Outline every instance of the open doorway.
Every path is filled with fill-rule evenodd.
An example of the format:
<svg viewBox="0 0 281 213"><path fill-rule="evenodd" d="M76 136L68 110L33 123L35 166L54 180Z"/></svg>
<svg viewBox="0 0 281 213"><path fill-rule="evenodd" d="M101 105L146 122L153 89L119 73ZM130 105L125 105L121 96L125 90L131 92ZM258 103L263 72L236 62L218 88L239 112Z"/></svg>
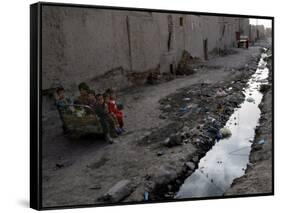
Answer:
<svg viewBox="0 0 281 213"><path fill-rule="evenodd" d="M170 69L170 73L173 74L174 74L173 64L171 64L169 65Z"/></svg>
<svg viewBox="0 0 281 213"><path fill-rule="evenodd" d="M204 39L203 41L203 45L204 57L205 60L208 60L208 39Z"/></svg>

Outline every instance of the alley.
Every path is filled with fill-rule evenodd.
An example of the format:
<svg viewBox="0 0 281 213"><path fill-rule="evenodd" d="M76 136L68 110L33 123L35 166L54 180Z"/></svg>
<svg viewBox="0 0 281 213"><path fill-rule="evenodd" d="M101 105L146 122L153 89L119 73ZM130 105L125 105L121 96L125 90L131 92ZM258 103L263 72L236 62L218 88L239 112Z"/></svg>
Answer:
<svg viewBox="0 0 281 213"><path fill-rule="evenodd" d="M232 103L228 106L229 114L221 118L221 127L227 120L229 115L244 99L242 90L246 85L248 77L255 72L261 51L260 46L254 46L247 49L235 49L235 53L221 57L217 56L209 60L198 63L194 75L180 76L170 81L149 86L145 85L128 91L121 91L119 95L124 107L126 133L118 138L114 144L107 144L101 139L88 138L81 140L69 139L63 135L59 125L52 122L58 118L55 110L49 113L45 120L43 137L48 138L43 145L43 200L45 206L69 205L75 202L77 205L97 203L106 199L102 196L118 182L124 180L129 180L130 195L123 201L144 201L146 192L150 199L164 199L173 186L168 184L178 181L177 188L183 177L191 174L196 167L199 161L212 146L213 142L211 137L203 137L198 130L208 124L208 117L219 117L216 111L218 100ZM188 131L190 135L184 143L168 146L164 143L168 137L183 131ZM234 89L225 97L215 97L219 88L229 88L230 86ZM187 98L187 109L181 110L184 97ZM209 144L202 147L197 140L208 140ZM160 186L164 194L158 190Z"/></svg>

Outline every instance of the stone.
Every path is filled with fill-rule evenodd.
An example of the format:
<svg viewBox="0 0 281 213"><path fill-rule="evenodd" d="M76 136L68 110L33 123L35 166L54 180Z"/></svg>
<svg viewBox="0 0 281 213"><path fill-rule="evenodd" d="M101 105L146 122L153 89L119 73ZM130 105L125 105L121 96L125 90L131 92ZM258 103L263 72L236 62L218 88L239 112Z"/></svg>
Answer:
<svg viewBox="0 0 281 213"><path fill-rule="evenodd" d="M188 139L184 139L183 142L185 144L190 143L190 140Z"/></svg>
<svg viewBox="0 0 281 213"><path fill-rule="evenodd" d="M197 156L192 157L192 161L196 163L199 162L199 156L195 155Z"/></svg>
<svg viewBox="0 0 281 213"><path fill-rule="evenodd" d="M176 183L178 185L182 184L182 182L179 178L178 180L177 178Z"/></svg>
<svg viewBox="0 0 281 213"><path fill-rule="evenodd" d="M247 165L249 167L253 167L254 164L249 162Z"/></svg>
<svg viewBox="0 0 281 213"><path fill-rule="evenodd" d="M100 185L95 185L97 186L93 186L88 189L94 190L98 190L102 188L101 187Z"/></svg>
<svg viewBox="0 0 281 213"><path fill-rule="evenodd" d="M263 145L261 144L256 143L252 146L252 150L255 151L261 150L263 147Z"/></svg>
<svg viewBox="0 0 281 213"><path fill-rule="evenodd" d="M166 184L177 178L177 174L176 172L171 166L167 165L162 165L156 170L154 176L153 174L153 179L156 185L161 185Z"/></svg>
<svg viewBox="0 0 281 213"><path fill-rule="evenodd" d="M220 129L220 133L222 137L223 138L230 137L232 133L231 132L228 128L225 127Z"/></svg>
<svg viewBox="0 0 281 213"><path fill-rule="evenodd" d="M251 103L252 102L256 101L253 99L255 98L250 97L249 96L246 100Z"/></svg>
<svg viewBox="0 0 281 213"><path fill-rule="evenodd" d="M118 182L111 188L110 188L108 192L107 192L100 198L98 199L101 200L111 202L118 202L122 200L130 194L132 193L133 189L132 185L130 180L125 179Z"/></svg>
<svg viewBox="0 0 281 213"><path fill-rule="evenodd" d="M188 169L193 171L194 170L196 166L195 165L193 162L189 161L190 162L186 162L185 165Z"/></svg>
<svg viewBox="0 0 281 213"><path fill-rule="evenodd" d="M193 136L197 136L201 133L200 132L197 128L192 128L194 129L190 130L190 134Z"/></svg>
<svg viewBox="0 0 281 213"><path fill-rule="evenodd" d="M224 90L220 88L220 90L219 88L216 92L216 97L223 97L227 95L227 94Z"/></svg>
<svg viewBox="0 0 281 213"><path fill-rule="evenodd" d="M188 133L190 130L188 126L184 126L182 129L183 132Z"/></svg>
<svg viewBox="0 0 281 213"><path fill-rule="evenodd" d="M169 192L170 191L172 190L172 185L170 183L167 187Z"/></svg>
<svg viewBox="0 0 281 213"><path fill-rule="evenodd" d="M188 170L186 173L187 176L189 176L194 172L192 170Z"/></svg>
<svg viewBox="0 0 281 213"><path fill-rule="evenodd" d="M202 141L198 138L196 138L195 141L196 143L200 143Z"/></svg>
<svg viewBox="0 0 281 213"><path fill-rule="evenodd" d="M170 138L166 138L163 143L165 146L169 146Z"/></svg>
<svg viewBox="0 0 281 213"><path fill-rule="evenodd" d="M168 110L171 109L171 105L169 104L165 105L163 108L164 110Z"/></svg>
<svg viewBox="0 0 281 213"><path fill-rule="evenodd" d="M183 140L187 139L186 138L187 133L185 132L180 131L182 132L179 133L180 135L183 143Z"/></svg>
<svg viewBox="0 0 281 213"><path fill-rule="evenodd" d="M168 147L172 147L177 145L181 145L183 142L181 134L176 133L178 134L173 134L168 138L165 139L164 144L164 145Z"/></svg>
<svg viewBox="0 0 281 213"><path fill-rule="evenodd" d="M157 151L157 156L162 156L164 154L163 151L159 151L158 153Z"/></svg>

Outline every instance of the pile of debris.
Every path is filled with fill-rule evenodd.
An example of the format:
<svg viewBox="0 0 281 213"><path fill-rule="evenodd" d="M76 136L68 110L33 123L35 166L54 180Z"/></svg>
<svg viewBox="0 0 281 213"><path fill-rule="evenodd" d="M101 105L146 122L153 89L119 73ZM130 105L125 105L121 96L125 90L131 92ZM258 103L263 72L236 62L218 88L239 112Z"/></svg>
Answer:
<svg viewBox="0 0 281 213"><path fill-rule="evenodd" d="M157 67L150 69L149 69L145 71L131 71L126 74L127 80L131 83L129 84L136 85L143 85L147 83L152 84L158 83L159 82L161 77L160 72L160 65L157 65Z"/></svg>
<svg viewBox="0 0 281 213"><path fill-rule="evenodd" d="M181 60L179 62L176 71L176 75L190 75L194 73L194 69L192 68L191 64L195 63L198 59L191 56L190 53L185 50L184 50L182 54Z"/></svg>

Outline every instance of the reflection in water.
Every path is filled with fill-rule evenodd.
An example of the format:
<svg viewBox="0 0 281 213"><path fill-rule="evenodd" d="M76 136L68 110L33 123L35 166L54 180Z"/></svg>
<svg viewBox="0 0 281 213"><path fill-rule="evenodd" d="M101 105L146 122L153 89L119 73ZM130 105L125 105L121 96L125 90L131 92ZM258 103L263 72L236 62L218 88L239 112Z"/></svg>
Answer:
<svg viewBox="0 0 281 213"><path fill-rule="evenodd" d="M234 179L243 175L249 161L249 156L251 148L251 142L254 138L255 134L255 128L258 123L260 115L260 110L258 106L260 104L263 95L259 91L259 86L262 84L267 83L268 72L268 68L266 68L266 62L262 59L266 58L266 54L262 54L257 70L252 76L248 82L249 87L245 91L245 101L239 106L231 116L225 126L231 130L232 134L230 138L223 139L216 143L210 151L200 161L197 170L189 177L185 181L176 195L175 198L205 197L220 196L229 188ZM250 102L246 101L250 97L254 98L255 102Z"/></svg>

